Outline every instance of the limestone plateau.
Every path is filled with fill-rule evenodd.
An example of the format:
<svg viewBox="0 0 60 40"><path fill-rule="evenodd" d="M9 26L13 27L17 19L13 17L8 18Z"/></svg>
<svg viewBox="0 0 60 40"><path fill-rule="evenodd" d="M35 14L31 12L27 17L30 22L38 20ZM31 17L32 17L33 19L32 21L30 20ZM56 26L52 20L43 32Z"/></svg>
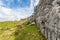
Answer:
<svg viewBox="0 0 60 40"><path fill-rule="evenodd" d="M38 28L40 28L40 29L43 34L47 39L48 40L60 40L60 0L39 0L39 2L37 6L36 5L34 11L33 15L32 15L26 19L31 21L30 22L30 23L35 22Z"/></svg>

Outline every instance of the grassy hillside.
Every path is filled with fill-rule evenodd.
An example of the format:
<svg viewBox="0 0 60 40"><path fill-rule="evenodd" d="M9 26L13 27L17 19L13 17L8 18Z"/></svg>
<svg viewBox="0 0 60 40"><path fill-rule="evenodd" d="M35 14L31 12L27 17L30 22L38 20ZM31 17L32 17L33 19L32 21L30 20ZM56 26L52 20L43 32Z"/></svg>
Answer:
<svg viewBox="0 0 60 40"><path fill-rule="evenodd" d="M0 40L14 40L14 36L15 38L14 34L15 30L16 30L16 26L18 22L13 22L9 21L11 22L0 22Z"/></svg>
<svg viewBox="0 0 60 40"><path fill-rule="evenodd" d="M38 28L34 25L30 25L22 24L26 21L22 20L21 21L17 21L13 22L9 21L11 22L0 22L0 40L45 40L44 36L42 35Z"/></svg>

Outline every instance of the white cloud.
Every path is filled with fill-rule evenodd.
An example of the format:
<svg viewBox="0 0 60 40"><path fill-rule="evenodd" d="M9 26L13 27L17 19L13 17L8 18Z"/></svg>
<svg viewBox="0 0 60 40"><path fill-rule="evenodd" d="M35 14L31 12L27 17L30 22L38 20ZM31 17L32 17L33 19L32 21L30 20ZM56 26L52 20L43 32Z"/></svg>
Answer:
<svg viewBox="0 0 60 40"><path fill-rule="evenodd" d="M35 0L35 7L39 2L41 0Z"/></svg>
<svg viewBox="0 0 60 40"><path fill-rule="evenodd" d="M12 19L12 21L16 20L20 20L21 18L25 18L31 15L32 15L34 7L35 6L38 4L38 0L36 0L34 6L33 5L33 0L31 0L31 3L30 8L23 8L15 9L11 9L1 6L4 5L1 0L0 1L0 21L11 21ZM12 3L13 0L11 0ZM9 0L7 0L5 0L7 1ZM17 0L19 1L21 0ZM11 1L9 1L9 2L10 2ZM8 2L8 4L9 4L9 3Z"/></svg>

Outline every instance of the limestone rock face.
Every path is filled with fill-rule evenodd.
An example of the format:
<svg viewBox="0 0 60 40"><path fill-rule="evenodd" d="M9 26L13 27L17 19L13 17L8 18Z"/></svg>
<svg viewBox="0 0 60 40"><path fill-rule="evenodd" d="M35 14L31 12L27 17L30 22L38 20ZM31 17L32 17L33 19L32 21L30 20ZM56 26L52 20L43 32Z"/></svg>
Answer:
<svg viewBox="0 0 60 40"><path fill-rule="evenodd" d="M48 40L60 40L60 0L40 0L38 5L35 7L34 12L35 10L33 17L34 15L34 17L36 21L37 26L39 27L42 32L46 37Z"/></svg>

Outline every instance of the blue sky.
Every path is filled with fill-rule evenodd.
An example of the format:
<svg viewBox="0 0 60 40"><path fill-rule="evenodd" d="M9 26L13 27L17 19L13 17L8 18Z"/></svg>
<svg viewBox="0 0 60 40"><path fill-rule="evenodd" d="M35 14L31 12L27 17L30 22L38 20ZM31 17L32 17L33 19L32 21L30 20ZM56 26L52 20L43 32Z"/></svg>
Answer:
<svg viewBox="0 0 60 40"><path fill-rule="evenodd" d="M16 8L19 7L17 8L21 7L19 8L24 7L30 7L30 5L31 1L29 0L13 0L12 2L5 0L3 0L3 2L5 5L3 6L11 8Z"/></svg>
<svg viewBox="0 0 60 40"><path fill-rule="evenodd" d="M23 18L25 18L31 15L32 15L32 14L34 11L34 6L36 6L38 4L39 0L0 0L0 21L10 21L19 20ZM34 5L33 6L33 4L34 4Z"/></svg>

